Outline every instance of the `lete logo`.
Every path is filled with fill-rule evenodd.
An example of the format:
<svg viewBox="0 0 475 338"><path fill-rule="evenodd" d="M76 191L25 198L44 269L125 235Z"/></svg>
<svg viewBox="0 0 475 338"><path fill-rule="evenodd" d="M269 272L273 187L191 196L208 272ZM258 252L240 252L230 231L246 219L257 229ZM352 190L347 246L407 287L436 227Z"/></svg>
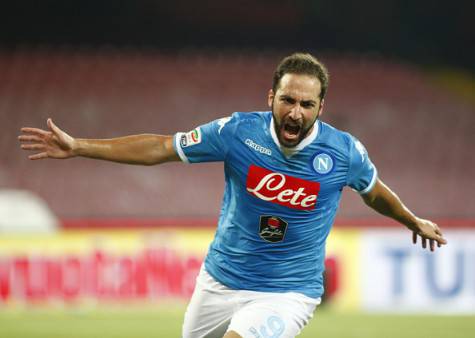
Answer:
<svg viewBox="0 0 475 338"><path fill-rule="evenodd" d="M303 210L311 210L315 208L317 198L320 188L320 183L309 181L275 172L251 164L248 174L246 184L247 191L259 199L291 208Z"/></svg>

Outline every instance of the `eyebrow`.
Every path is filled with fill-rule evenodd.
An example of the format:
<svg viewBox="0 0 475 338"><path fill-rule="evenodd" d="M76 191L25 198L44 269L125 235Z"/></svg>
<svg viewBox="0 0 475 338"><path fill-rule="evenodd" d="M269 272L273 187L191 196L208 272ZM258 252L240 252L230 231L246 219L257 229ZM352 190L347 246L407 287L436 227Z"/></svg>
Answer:
<svg viewBox="0 0 475 338"><path fill-rule="evenodd" d="M311 100L304 100L300 101L301 103L308 104L315 104L316 106L317 102L315 100L309 99ZM296 99L291 96L286 94L283 94L279 96L279 98L283 98L285 99L289 98L297 101Z"/></svg>

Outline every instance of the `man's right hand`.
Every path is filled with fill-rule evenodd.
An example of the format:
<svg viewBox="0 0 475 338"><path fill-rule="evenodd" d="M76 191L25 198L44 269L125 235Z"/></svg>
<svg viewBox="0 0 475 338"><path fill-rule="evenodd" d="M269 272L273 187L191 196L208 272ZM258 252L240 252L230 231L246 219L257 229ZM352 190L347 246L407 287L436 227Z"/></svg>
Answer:
<svg viewBox="0 0 475 338"><path fill-rule="evenodd" d="M28 156L29 159L34 160L46 158L64 159L76 156L75 155L74 151L75 139L56 126L51 119L47 119L47 124L49 131L42 130L42 129L26 127L21 129L22 134L18 138L21 143L21 148L25 150L35 151L38 153Z"/></svg>

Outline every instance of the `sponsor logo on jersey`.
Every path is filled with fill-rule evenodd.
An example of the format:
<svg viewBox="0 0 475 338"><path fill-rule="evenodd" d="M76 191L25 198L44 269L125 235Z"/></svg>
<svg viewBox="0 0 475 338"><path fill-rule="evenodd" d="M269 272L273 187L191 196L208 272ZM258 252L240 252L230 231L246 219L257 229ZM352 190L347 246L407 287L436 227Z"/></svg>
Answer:
<svg viewBox="0 0 475 338"><path fill-rule="evenodd" d="M201 131L199 127L187 133L181 135L180 142L181 147L186 147L194 145L201 143L202 137Z"/></svg>
<svg viewBox="0 0 475 338"><path fill-rule="evenodd" d="M287 229L288 223L281 218L280 217L267 215L268 216L260 216L260 222L259 233L260 237L266 241L275 243L276 242L281 242L284 238Z"/></svg>
<svg viewBox="0 0 475 338"><path fill-rule="evenodd" d="M319 174L323 175L328 174L333 170L334 166L334 161L332 156L327 153L322 152L317 154L314 158L312 162L314 170Z"/></svg>
<svg viewBox="0 0 475 338"><path fill-rule="evenodd" d="M245 144L249 146L251 148L260 153L265 154L270 156L272 155L272 151L271 150L260 145L248 138L248 139L245 140Z"/></svg>
<svg viewBox="0 0 475 338"><path fill-rule="evenodd" d="M248 172L246 184L247 191L254 196L262 200L295 209L304 210L310 210L314 209L317 201L317 197L320 189L320 183L309 181L295 177L271 171L262 167L251 165Z"/></svg>

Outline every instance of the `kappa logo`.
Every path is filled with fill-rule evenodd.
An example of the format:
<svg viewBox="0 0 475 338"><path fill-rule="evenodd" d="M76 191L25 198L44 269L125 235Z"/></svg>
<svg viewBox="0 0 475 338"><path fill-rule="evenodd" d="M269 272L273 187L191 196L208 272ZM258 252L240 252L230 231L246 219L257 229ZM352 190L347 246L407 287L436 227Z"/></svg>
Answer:
<svg viewBox="0 0 475 338"><path fill-rule="evenodd" d="M320 189L320 183L306 180L299 178L271 171L262 167L251 165L248 172L246 183L247 191L254 196L262 200L295 209L304 210L310 210L314 209L317 201L317 197Z"/></svg>
<svg viewBox="0 0 475 338"><path fill-rule="evenodd" d="M272 151L271 150L260 145L254 142L250 139L246 139L245 142L246 145L258 152L270 156L272 155Z"/></svg>
<svg viewBox="0 0 475 338"><path fill-rule="evenodd" d="M226 124L231 120L231 117L227 117L219 119L217 123L218 123L219 127L220 126L218 130L218 134L220 134L222 129L223 129Z"/></svg>
<svg viewBox="0 0 475 338"><path fill-rule="evenodd" d="M202 138L202 134L200 129L199 127L187 133L181 135L180 142L181 147L186 147L194 145L201 143Z"/></svg>
<svg viewBox="0 0 475 338"><path fill-rule="evenodd" d="M355 145L355 147L360 154L361 156L361 162L364 162L365 157L366 153L366 150L362 143L360 141L356 140Z"/></svg>

